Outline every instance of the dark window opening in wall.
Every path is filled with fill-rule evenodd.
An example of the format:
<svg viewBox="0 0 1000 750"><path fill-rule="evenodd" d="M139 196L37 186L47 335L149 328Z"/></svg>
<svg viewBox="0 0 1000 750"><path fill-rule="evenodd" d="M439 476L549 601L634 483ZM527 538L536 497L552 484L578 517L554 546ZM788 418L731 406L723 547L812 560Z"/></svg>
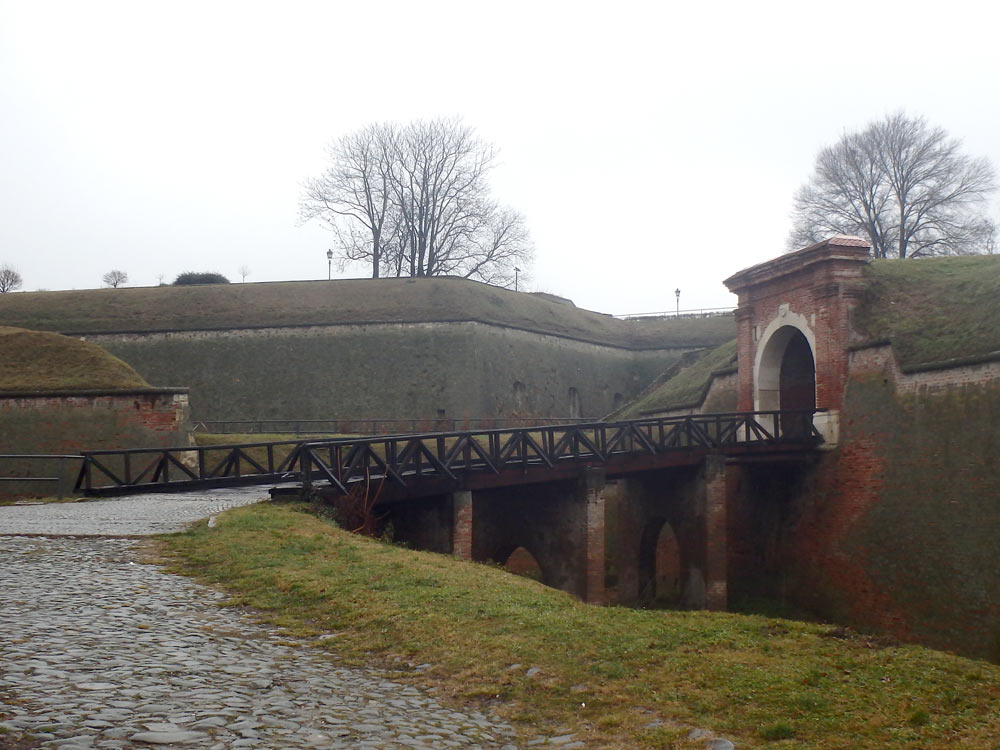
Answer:
<svg viewBox="0 0 1000 750"><path fill-rule="evenodd" d="M568 392L569 402L569 419L579 419L582 415L582 410L580 397L578 391L575 387L571 387Z"/></svg>
<svg viewBox="0 0 1000 750"><path fill-rule="evenodd" d="M520 414L524 411L525 407L526 393L526 388L524 383L520 381L514 381L513 386L513 406L515 413Z"/></svg>

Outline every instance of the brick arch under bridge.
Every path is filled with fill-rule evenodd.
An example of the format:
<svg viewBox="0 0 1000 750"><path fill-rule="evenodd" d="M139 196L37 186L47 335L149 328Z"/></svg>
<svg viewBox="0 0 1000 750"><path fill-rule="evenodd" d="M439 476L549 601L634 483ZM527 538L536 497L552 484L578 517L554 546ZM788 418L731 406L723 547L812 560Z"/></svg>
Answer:
<svg viewBox="0 0 1000 750"><path fill-rule="evenodd" d="M451 493L395 505L387 510L399 540L417 547L453 554L460 558L503 565L513 550L524 547L535 559L541 571L542 582L593 603L649 604L656 596L655 582L648 579L670 568L670 560L657 560L657 555L676 555L674 576L679 587L672 603L691 608L725 609L727 604L725 518L727 499L734 490L736 474L723 456L711 455L690 464L609 479L601 468L584 468L577 478ZM665 526L672 534L675 551L659 537Z"/></svg>

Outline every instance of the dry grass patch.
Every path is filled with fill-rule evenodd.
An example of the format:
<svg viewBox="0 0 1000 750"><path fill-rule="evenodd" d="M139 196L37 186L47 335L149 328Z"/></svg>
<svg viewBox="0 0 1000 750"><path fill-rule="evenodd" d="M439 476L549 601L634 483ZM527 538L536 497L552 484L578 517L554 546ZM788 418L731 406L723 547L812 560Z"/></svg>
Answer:
<svg viewBox="0 0 1000 750"><path fill-rule="evenodd" d="M446 556L407 550L348 534L311 514L308 505L260 505L223 514L215 526L163 538L177 569L230 590L233 603L252 606L299 638L329 632L338 636L320 642L350 663L433 664L414 679L435 682L452 701L493 705L524 727L527 735L571 729L598 747L685 747L689 727L706 727L739 741L739 747L790 746L805 748L946 748L986 745L1000 735L1000 667L913 646L876 648L863 639L825 637L827 626L730 614L648 611L586 606L570 596L490 566L460 562ZM537 676L527 677L529 667L538 667Z"/></svg>

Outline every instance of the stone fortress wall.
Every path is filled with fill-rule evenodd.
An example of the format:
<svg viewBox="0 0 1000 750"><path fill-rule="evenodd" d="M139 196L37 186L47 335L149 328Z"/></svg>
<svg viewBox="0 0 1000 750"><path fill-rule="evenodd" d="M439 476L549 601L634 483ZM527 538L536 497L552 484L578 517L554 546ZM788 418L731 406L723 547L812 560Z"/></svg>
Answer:
<svg viewBox="0 0 1000 750"><path fill-rule="evenodd" d="M471 419L488 417L601 418L676 361L686 349L633 350L474 322L382 324L136 334L99 334L87 338L130 364L153 383L183 383L190 387L192 413L197 420L259 419L270 420L356 418L389 419Z"/></svg>
<svg viewBox="0 0 1000 750"><path fill-rule="evenodd" d="M549 295L518 293L460 279L382 279L76 291L7 295L0 299L0 321L78 336L99 345L131 365L153 386L188 386L194 421L330 419L378 419L457 420L491 418L600 418L632 397L685 353L713 346L733 336L732 316L628 321L584 310Z"/></svg>

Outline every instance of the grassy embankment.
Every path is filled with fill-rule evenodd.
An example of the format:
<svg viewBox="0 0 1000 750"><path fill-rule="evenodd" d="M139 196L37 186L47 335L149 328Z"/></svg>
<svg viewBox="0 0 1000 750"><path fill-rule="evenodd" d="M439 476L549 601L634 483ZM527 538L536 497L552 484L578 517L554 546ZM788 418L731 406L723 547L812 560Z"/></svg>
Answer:
<svg viewBox="0 0 1000 750"><path fill-rule="evenodd" d="M711 384L714 373L734 366L737 356L736 338L706 352L690 364L676 367L650 386L635 400L625 406L614 418L623 419L641 418L643 414L660 410L683 408L701 405Z"/></svg>
<svg viewBox="0 0 1000 750"><path fill-rule="evenodd" d="M894 352L904 368L953 359L975 358L1000 352L1000 309L997 304L1000 294L1000 256L971 256L961 257L874 261L866 270L866 293L855 314L854 325L869 340L891 340Z"/></svg>
<svg viewBox="0 0 1000 750"><path fill-rule="evenodd" d="M0 326L0 392L110 390L150 388L148 384L133 368L96 345L53 333Z"/></svg>
<svg viewBox="0 0 1000 750"><path fill-rule="evenodd" d="M216 525L164 538L177 569L231 590L233 604L252 606L299 638L334 632L336 637L316 642L350 663L432 664L413 679L436 685L451 702L490 704L523 727L526 735L575 731L593 747L704 747L685 739L691 727L706 727L737 741L740 747L853 748L921 748L988 747L1000 734L1000 667L913 646L885 645L858 637L843 638L829 626L730 614L648 611L586 606L569 596L488 566L459 562L447 556L411 551L348 534L295 505L259 505L222 515ZM525 675L529 666L540 670L532 679Z"/></svg>
<svg viewBox="0 0 1000 750"><path fill-rule="evenodd" d="M731 316L673 317L626 320L552 301L545 296L508 290L469 280L445 277L418 279L360 279L58 291L0 295L0 317L9 324L50 331L84 333L386 323L471 321L518 328L596 343L642 349L668 347L690 348L716 345L733 336L734 324Z"/></svg>

